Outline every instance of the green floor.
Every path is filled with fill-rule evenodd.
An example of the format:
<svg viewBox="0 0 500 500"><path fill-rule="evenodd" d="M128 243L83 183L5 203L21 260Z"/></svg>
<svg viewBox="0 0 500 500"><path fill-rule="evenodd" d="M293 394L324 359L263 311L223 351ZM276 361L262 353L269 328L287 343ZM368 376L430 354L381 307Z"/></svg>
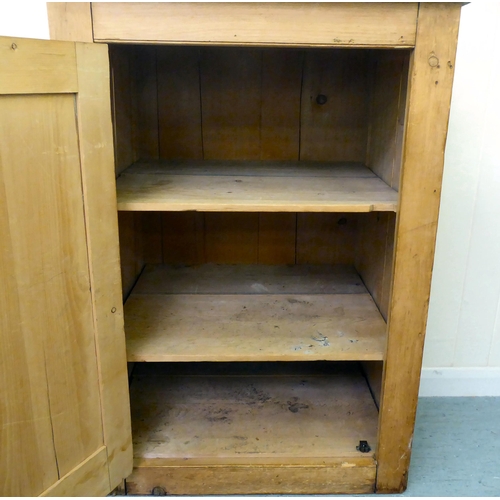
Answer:
<svg viewBox="0 0 500 500"><path fill-rule="evenodd" d="M407 492L400 496L450 496L457 497L462 496L483 497L500 496L500 398L434 398L419 398L411 465Z"/></svg>

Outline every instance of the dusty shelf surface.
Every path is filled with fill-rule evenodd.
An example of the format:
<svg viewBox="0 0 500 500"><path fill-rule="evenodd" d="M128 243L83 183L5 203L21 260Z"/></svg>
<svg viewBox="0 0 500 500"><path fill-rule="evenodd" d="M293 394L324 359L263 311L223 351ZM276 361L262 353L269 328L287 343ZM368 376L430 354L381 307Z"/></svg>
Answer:
<svg viewBox="0 0 500 500"><path fill-rule="evenodd" d="M181 460L185 464L192 460L209 464L224 463L281 463L310 463L337 458L346 459L373 458L376 448L378 413L364 378L356 363L185 363L181 364L145 363L137 364L134 370L131 387L134 457L141 459ZM356 448L360 440L367 440L373 451L361 454Z"/></svg>
<svg viewBox="0 0 500 500"><path fill-rule="evenodd" d="M151 265L146 268L125 305L125 325L128 361L301 361L324 360L344 361L365 360L382 360L384 356L386 332L386 324L355 270L349 266L250 266L209 264L198 266L181 266Z"/></svg>
<svg viewBox="0 0 500 500"><path fill-rule="evenodd" d="M118 211L183 211L280 212L352 212L397 211L398 193L362 164L285 161L275 162L263 161L156 161L138 161L124 171L117 180L117 193Z"/></svg>

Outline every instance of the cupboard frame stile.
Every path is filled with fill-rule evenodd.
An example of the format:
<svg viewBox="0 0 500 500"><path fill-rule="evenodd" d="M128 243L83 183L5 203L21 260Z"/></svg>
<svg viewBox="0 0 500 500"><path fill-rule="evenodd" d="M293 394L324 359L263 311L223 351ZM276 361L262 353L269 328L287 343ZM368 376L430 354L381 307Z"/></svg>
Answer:
<svg viewBox="0 0 500 500"><path fill-rule="evenodd" d="M283 199L267 200L264 193L257 204L241 190L233 198L214 201L214 193L199 188L205 204L194 201L180 191L178 198L166 196L160 186L188 182L181 173L164 173L176 165L156 162L161 154L157 134L146 127L139 130L123 120L119 102L131 102L135 79L129 89L114 88L115 159L122 242L127 239L127 250L122 244L121 255L124 292L127 296L144 264L157 265L164 259L155 249L165 253L165 238L153 232L160 225L174 227L188 217L196 231L205 230L204 242L194 241L192 247L206 251L209 220L223 220L221 212L254 212L262 227L271 220L269 214L317 212L354 216L360 234L374 234L376 224L385 224L384 234L373 247L374 254L381 244L380 270L362 274L371 250L371 241L361 239L360 275L387 323L385 348L377 364L364 364L364 371L379 406L376 452L367 457L334 458L295 457L284 464L282 458L235 459L231 464L219 457L171 459L136 457L130 483L132 492L144 493L152 485L165 485L166 492L174 494L298 493L397 493L406 489L415 420L437 226L445 146L461 3L343 4L293 4L83 3L48 3L51 39L112 44L112 68L114 84L136 63L122 56L130 45L147 45L150 52L168 47L196 46L200 51L225 46L246 49L324 51L331 49L360 50L361 57L381 61L379 69L404 66L393 80L400 88L391 124L383 125L385 114L371 108L366 113L378 113L379 123L367 129L374 180L382 183L388 197L377 200L378 206L359 200L320 202L310 199L298 187L296 206ZM214 167L233 171L219 174L232 183L246 180L231 157L228 163ZM154 117L159 102L135 103L145 109L141 117ZM394 150L391 162L383 163L384 151L377 150L378 143ZM151 244L147 249L135 240L138 228ZM136 194L146 191L147 168L150 174L149 200ZM143 300L140 290L134 289L129 302ZM140 155L145 152L152 160L141 167ZM180 212L167 217L154 211ZM153 169L163 169L162 183ZM384 139L385 128L391 128L390 139ZM191 160L189 169L203 168ZM143 86L158 84L145 78ZM206 213L186 215L188 209ZM210 183L204 178L199 182L202 187ZM375 89L380 95L383 103L383 88ZM142 276L154 270L148 265ZM312 193L317 187L309 178ZM144 280L136 286L149 287ZM145 58L139 64L153 64ZM252 355L243 361L257 361ZM201 264L194 255L192 264ZM356 215L352 212L375 212ZM276 165L266 164L271 171Z"/></svg>

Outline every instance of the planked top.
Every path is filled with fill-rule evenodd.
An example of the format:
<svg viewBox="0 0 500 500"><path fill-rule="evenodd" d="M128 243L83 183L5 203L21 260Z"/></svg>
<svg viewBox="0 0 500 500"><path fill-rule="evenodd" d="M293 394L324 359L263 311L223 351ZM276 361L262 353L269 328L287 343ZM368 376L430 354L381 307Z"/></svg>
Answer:
<svg viewBox="0 0 500 500"><path fill-rule="evenodd" d="M118 211L190 211L273 212L350 212L397 211L398 194L368 168L358 163L339 163L283 161L205 161L141 161L134 164L123 172L117 180L117 193Z"/></svg>
<svg viewBox="0 0 500 500"><path fill-rule="evenodd" d="M268 2L197 2L193 3L175 2L140 3L128 2L92 2L92 13L94 41L113 42L136 42L184 44L284 46L371 47L410 47L415 44L415 40L418 3L400 3Z"/></svg>
<svg viewBox="0 0 500 500"><path fill-rule="evenodd" d="M386 325L372 299L354 270L345 266L324 266L324 276L319 271L320 266L246 266L206 265L180 268L159 265L149 267L143 275L125 305L125 325L128 361L241 361L382 360L384 356ZM266 267L268 271L259 276L258 269ZM174 286L179 293L173 293Z"/></svg>

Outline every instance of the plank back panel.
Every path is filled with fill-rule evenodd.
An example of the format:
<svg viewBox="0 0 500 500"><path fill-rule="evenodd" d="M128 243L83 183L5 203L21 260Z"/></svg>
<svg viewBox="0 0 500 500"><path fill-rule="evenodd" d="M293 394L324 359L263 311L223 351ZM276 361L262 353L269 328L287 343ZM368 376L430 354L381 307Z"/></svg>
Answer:
<svg viewBox="0 0 500 500"><path fill-rule="evenodd" d="M231 159L254 160L260 159L260 127L262 50L246 49L243 54L241 49L230 48L204 49L201 64L201 85L203 124L203 146L205 159Z"/></svg>
<svg viewBox="0 0 500 500"><path fill-rule="evenodd" d="M167 159L203 159L203 141L201 123L201 117L199 55L199 49L186 47L163 47L157 49L158 106L159 144L159 157Z"/></svg>
<svg viewBox="0 0 500 500"><path fill-rule="evenodd" d="M260 159L285 160L299 160L300 125L300 105L304 52L296 50L280 50L271 49L262 51L262 95L260 152Z"/></svg>
<svg viewBox="0 0 500 500"><path fill-rule="evenodd" d="M360 51L323 50L306 52L304 67L304 79L301 104L301 123L300 160L319 160L364 162L366 154L368 103L367 95L368 83L366 71L367 63L366 52ZM322 97L327 100L322 105L317 101Z"/></svg>
<svg viewBox="0 0 500 500"><path fill-rule="evenodd" d="M354 264L354 249L358 216L351 213L347 214L299 213L297 217L297 241L296 264Z"/></svg>

